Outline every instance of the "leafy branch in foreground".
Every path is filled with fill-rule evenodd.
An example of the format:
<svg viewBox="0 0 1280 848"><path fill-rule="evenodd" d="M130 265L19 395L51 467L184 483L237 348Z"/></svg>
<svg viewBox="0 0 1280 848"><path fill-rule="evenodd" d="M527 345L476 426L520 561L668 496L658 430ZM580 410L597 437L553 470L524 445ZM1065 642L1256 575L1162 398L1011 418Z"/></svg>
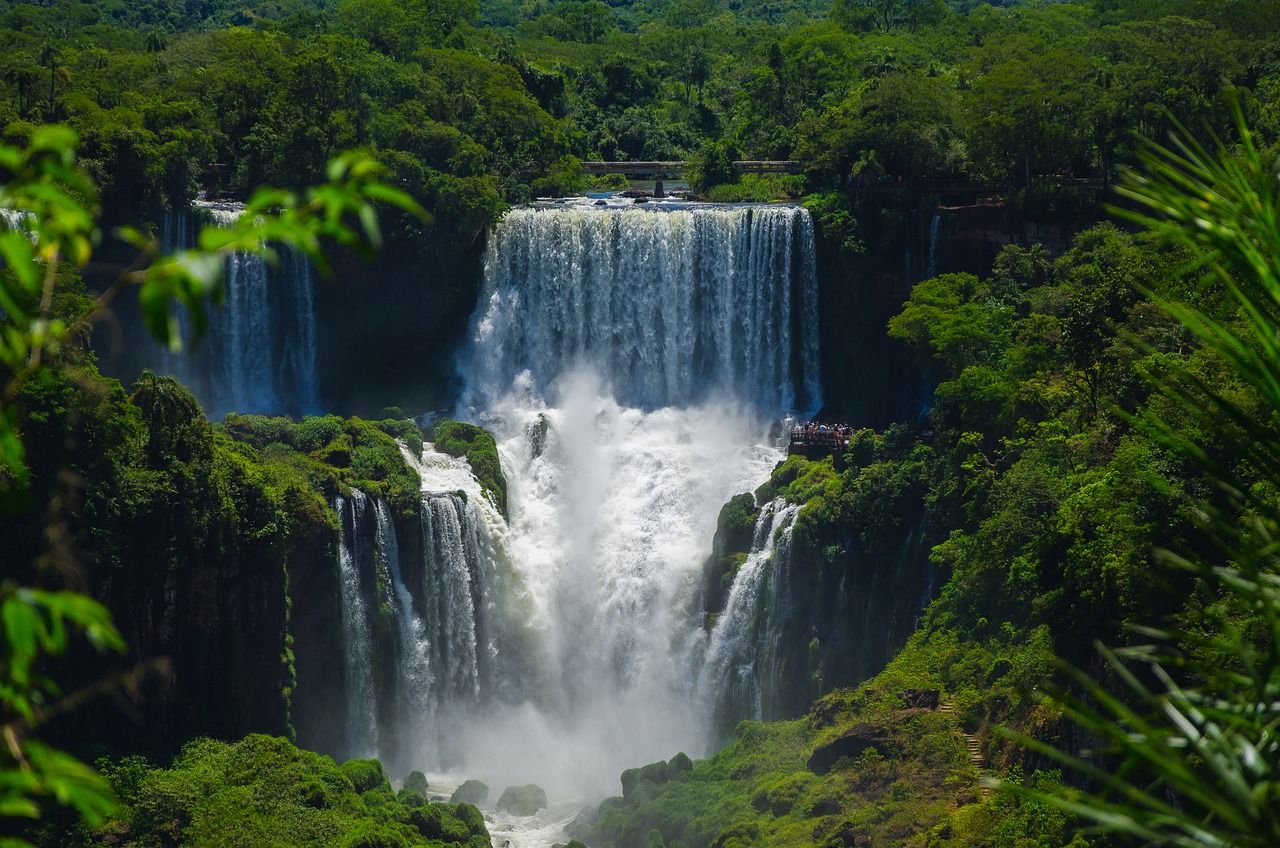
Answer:
<svg viewBox="0 0 1280 848"><path fill-rule="evenodd" d="M186 311L197 337L204 328L206 304L221 301L226 259L239 251L273 260L280 245L303 251L323 272L329 269L322 249L327 241L366 253L382 243L374 203L386 203L427 221L426 211L404 193L382 182L382 166L362 153L345 154L329 164L328 182L301 193L263 188L254 194L240 217L230 227L204 227L194 249L163 255L155 239L131 228L117 234L138 249L137 260L85 308L67 315L57 307L58 284L87 265L98 242L96 189L76 164L76 135L65 127L38 127L25 147L0 145L0 368L0 495L22 494L31 483L15 403L24 385L45 369L67 367L63 354L86 339L90 328L126 289L136 287L147 329L176 351L181 345L179 313ZM5 580L0 589L0 818L39 818L43 798L71 807L90 826L99 823L115 807L109 785L85 764L34 739L32 734L46 721L108 691L133 692L143 674L164 666L158 660L67 694L42 669L47 658L64 654L78 636L99 652L122 652L126 647L105 606L78 592L37 589ZM65 535L50 533L50 545L66 548L47 560L74 567L75 556ZM0 837L4 848L28 844L20 839Z"/></svg>
<svg viewBox="0 0 1280 848"><path fill-rule="evenodd" d="M1194 623L1175 629L1140 628L1152 644L1103 654L1120 685L1120 695L1080 671L1068 670L1081 696L1059 693L1055 697L1066 717L1100 742L1096 750L1076 756L1016 733L1010 737L1078 772L1092 788L1047 795L1004 783L1003 788L1053 804L1090 820L1098 829L1180 848L1261 848L1280 844L1280 551L1280 267L1280 188L1274 164L1240 119L1241 146L1231 151L1219 142L1211 152L1182 131L1171 148L1149 146L1141 170L1128 173L1118 191L1135 206L1118 212L1166 243L1187 249L1205 274L1205 286L1193 302L1158 289L1149 295L1190 331L1246 391L1230 391L1181 365L1157 380L1157 388L1171 403L1169 417L1150 415L1135 423L1202 470L1222 491L1226 504L1198 503L1203 529L1221 553L1223 565L1163 552L1164 561L1197 574L1214 595Z"/></svg>

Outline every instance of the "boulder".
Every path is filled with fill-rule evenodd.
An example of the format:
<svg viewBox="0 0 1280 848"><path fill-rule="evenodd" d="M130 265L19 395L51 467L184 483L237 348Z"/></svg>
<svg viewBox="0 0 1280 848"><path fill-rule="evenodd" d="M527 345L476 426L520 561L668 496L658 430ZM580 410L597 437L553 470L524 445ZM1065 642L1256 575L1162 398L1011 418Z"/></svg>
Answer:
<svg viewBox="0 0 1280 848"><path fill-rule="evenodd" d="M410 812L409 822L420 834L428 839L449 843L464 843L469 839L470 833L466 823L457 816L453 810L444 805L431 804L418 807Z"/></svg>
<svg viewBox="0 0 1280 848"><path fill-rule="evenodd" d="M496 805L496 809L501 812L506 812L518 816L531 816L547 806L547 797L545 791L534 783L525 785L507 787L500 797Z"/></svg>
<svg viewBox="0 0 1280 848"><path fill-rule="evenodd" d="M475 780L467 780L454 791L448 802L455 804L465 803L478 806L485 803L489 795L489 787L481 781Z"/></svg>
<svg viewBox="0 0 1280 848"><path fill-rule="evenodd" d="M356 791L362 793L378 787L387 782L380 762L375 759L352 759L342 764L341 770L351 782Z"/></svg>
<svg viewBox="0 0 1280 848"><path fill-rule="evenodd" d="M940 703L940 692L935 689L909 689L896 694L905 702L907 707L934 710L938 708Z"/></svg>
<svg viewBox="0 0 1280 848"><path fill-rule="evenodd" d="M626 769L620 777L624 798L631 799L635 791L641 784L646 782L656 786L666 783L671 777L668 764L664 761L659 761L639 768Z"/></svg>
<svg viewBox="0 0 1280 848"><path fill-rule="evenodd" d="M869 748L875 748L883 754L896 749L897 745L891 738L885 728L866 723L860 723L851 727L835 739L815 748L808 761L808 768L818 774L825 774L841 759L855 759Z"/></svg>
<svg viewBox="0 0 1280 848"><path fill-rule="evenodd" d="M429 787L428 781L425 776L419 771L413 770L403 779L402 786L402 791L406 791L418 796L425 801Z"/></svg>

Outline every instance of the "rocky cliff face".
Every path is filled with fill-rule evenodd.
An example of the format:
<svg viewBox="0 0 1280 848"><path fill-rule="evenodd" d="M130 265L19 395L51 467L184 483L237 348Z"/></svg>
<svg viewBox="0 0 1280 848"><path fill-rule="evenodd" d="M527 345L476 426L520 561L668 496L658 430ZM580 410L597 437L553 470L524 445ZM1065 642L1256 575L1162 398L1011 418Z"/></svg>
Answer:
<svg viewBox="0 0 1280 848"><path fill-rule="evenodd" d="M706 685L716 688L714 715L724 730L741 718L779 719L801 715L814 699L838 687L851 686L878 673L916 628L917 616L934 594L936 573L928 558L936 533L923 502L927 469L925 463L890 459L893 450L884 437L863 432L845 455L846 470L836 473L831 457L816 462L791 456L756 493L736 496L722 509L713 552L704 569L703 606L711 636Z"/></svg>
<svg viewBox="0 0 1280 848"><path fill-rule="evenodd" d="M56 374L27 388L20 400L33 478L33 499L54 505L48 514L20 510L0 517L0 530L17 578L36 584L69 582L96 595L109 607L130 651L125 657L102 657L82 646L55 675L65 689L75 688L161 662L165 669L145 675L124 712L105 705L75 712L52 728L52 736L71 746L90 739L96 746L165 755L193 736L238 737L250 731L295 736L321 746L343 738L339 726L350 688L339 662L344 646L338 559L342 528L329 500L364 488L387 521L379 525L372 509L349 531L348 543L368 552L368 571L374 572L373 557L390 557L388 543L408 563L420 563L421 523L418 476L403 463L398 441L422 444L413 422L314 418L302 422L231 415L224 426L210 425L192 394L171 378L144 376L130 392L86 366L75 378ZM390 679L400 658L378 579L365 584L380 643L374 675Z"/></svg>
<svg viewBox="0 0 1280 848"><path fill-rule="evenodd" d="M1054 254L1067 248L1073 235L1098 221L1100 214L1095 194L1066 198L1040 198L1033 209L1021 208L1002 198L958 200L906 191L888 194L871 194L855 199L849 213L857 221L853 235L863 248L856 254L842 247L843 232L816 215L824 411L828 416L861 426L883 428L894 422L920 420L929 402L936 377L903 344L886 336L888 320L900 311L916 282L942 273L967 272L983 276L990 272L995 257L1005 245L1042 243Z"/></svg>

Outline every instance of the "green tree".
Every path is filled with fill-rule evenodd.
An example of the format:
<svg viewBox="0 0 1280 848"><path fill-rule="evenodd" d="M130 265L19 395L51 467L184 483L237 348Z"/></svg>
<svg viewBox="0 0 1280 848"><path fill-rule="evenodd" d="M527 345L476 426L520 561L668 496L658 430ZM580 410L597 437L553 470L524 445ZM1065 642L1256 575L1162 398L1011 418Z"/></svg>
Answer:
<svg viewBox="0 0 1280 848"><path fill-rule="evenodd" d="M1280 413L1280 355L1275 328L1280 324L1280 197L1273 167L1241 120L1239 153L1219 146L1213 153L1180 134L1174 150L1154 146L1143 154L1144 169L1127 176L1120 190L1135 206L1125 213L1160 239L1190 252L1212 286L1221 286L1237 310L1229 320L1153 280L1156 300L1261 401L1261 411L1187 367L1173 368L1156 387L1182 417L1154 413L1139 420L1147 431L1205 472L1220 488L1226 502L1197 502L1204 528L1227 554L1228 565L1166 552L1165 562L1201 577L1211 594L1190 625L1177 629L1141 629L1154 643L1115 652L1101 648L1120 693L1079 671L1070 674L1083 697L1063 693L1059 702L1066 716L1101 742L1088 759L1014 733L1023 745L1053 758L1091 780L1101 791L1032 792L1023 787L1005 786L1012 792L1036 797L1096 823L1103 830L1130 835L1155 846L1260 848L1280 842L1280 748L1275 738L1280 699L1280 594L1275 543L1280 514L1273 483L1280 478L1280 443L1272 423Z"/></svg>

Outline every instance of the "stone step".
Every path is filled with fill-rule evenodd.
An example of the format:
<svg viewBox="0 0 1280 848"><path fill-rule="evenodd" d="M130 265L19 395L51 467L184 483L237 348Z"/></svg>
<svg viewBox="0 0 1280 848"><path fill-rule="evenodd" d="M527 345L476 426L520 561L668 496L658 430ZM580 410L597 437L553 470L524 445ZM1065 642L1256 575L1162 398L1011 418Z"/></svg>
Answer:
<svg viewBox="0 0 1280 848"><path fill-rule="evenodd" d="M971 765L985 776L986 769L986 761L980 741L976 735L961 731L965 741L966 753ZM955 718L955 709L953 704L949 702L941 702L936 710L940 713ZM984 799L992 797L993 791L989 786L979 785L979 796Z"/></svg>

